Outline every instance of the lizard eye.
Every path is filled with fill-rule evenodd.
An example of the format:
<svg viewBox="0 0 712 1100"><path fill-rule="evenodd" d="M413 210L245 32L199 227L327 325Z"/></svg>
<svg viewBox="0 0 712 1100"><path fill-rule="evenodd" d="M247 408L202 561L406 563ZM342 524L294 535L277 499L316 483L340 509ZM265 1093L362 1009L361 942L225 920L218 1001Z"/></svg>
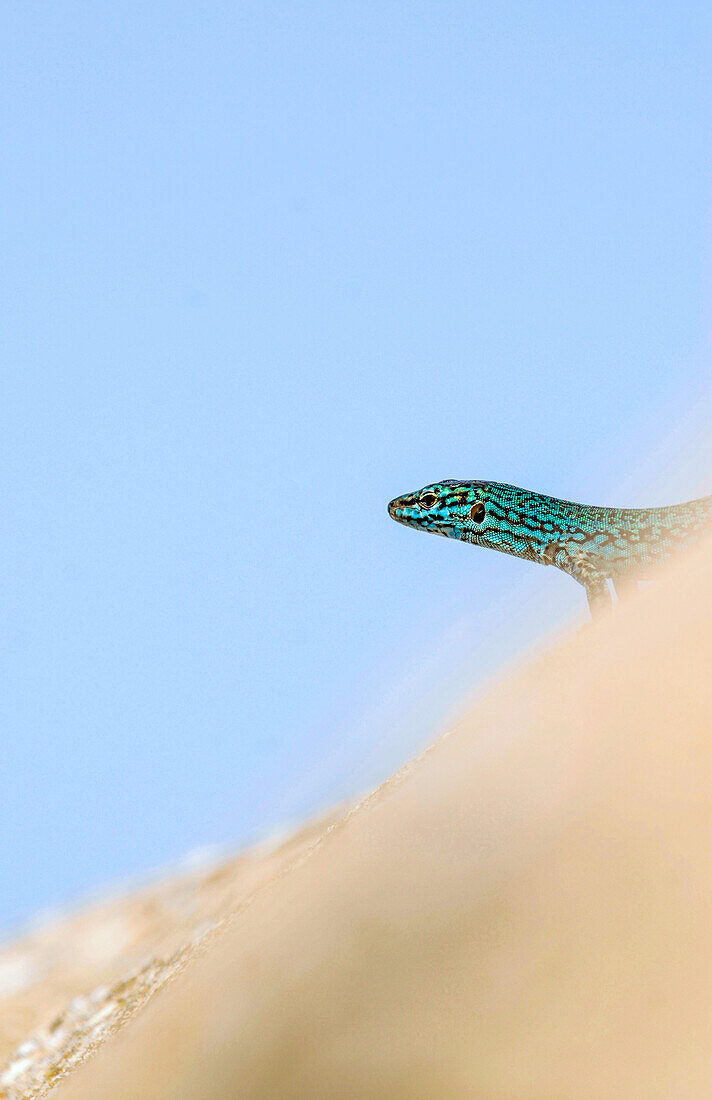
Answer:
<svg viewBox="0 0 712 1100"><path fill-rule="evenodd" d="M486 510L483 502L479 501L474 504L470 510L470 516L472 520L478 523L482 523L485 517Z"/></svg>
<svg viewBox="0 0 712 1100"><path fill-rule="evenodd" d="M419 503L422 507L429 508L433 507L437 503L438 499L437 495L432 492L423 492L419 498Z"/></svg>

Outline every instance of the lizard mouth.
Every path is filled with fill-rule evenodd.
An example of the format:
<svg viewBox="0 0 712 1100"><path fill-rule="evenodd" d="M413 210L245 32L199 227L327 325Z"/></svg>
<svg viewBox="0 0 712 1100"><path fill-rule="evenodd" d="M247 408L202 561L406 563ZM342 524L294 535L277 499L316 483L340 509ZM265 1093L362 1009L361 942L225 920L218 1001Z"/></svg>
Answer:
<svg viewBox="0 0 712 1100"><path fill-rule="evenodd" d="M418 494L393 499L388 505L388 511L391 518L404 525L427 532L452 537L459 537L458 533L460 526L456 518L441 513L422 510L418 500Z"/></svg>
<svg viewBox="0 0 712 1100"><path fill-rule="evenodd" d="M423 519L416 514L417 502L407 498L396 498L389 503L388 508L389 515L395 520L407 525L420 525Z"/></svg>
<svg viewBox="0 0 712 1100"><path fill-rule="evenodd" d="M388 504L388 511L391 518L404 525L434 533L448 535L458 526L454 521L442 516L437 516L417 513L417 503L397 497Z"/></svg>

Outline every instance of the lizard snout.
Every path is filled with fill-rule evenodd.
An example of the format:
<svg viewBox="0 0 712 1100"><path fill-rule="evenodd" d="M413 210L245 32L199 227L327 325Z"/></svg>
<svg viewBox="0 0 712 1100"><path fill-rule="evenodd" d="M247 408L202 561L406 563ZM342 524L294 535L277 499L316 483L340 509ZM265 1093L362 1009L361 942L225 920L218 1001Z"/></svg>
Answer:
<svg viewBox="0 0 712 1100"><path fill-rule="evenodd" d="M407 506L413 503L404 497L392 499L388 506L389 515L395 520L403 522L407 517Z"/></svg>

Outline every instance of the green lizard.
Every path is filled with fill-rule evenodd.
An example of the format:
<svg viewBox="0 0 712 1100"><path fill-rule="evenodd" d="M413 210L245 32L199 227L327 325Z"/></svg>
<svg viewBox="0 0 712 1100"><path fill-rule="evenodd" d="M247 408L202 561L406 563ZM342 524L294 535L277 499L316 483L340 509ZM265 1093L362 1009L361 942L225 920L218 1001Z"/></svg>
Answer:
<svg viewBox="0 0 712 1100"><path fill-rule="evenodd" d="M607 581L612 578L617 595L635 586L641 570L665 560L712 528L712 496L669 507L630 509L584 506L494 481L441 481L391 501L388 508L391 517L401 523L433 533L498 550L529 560L558 567L584 586L593 617L612 603Z"/></svg>

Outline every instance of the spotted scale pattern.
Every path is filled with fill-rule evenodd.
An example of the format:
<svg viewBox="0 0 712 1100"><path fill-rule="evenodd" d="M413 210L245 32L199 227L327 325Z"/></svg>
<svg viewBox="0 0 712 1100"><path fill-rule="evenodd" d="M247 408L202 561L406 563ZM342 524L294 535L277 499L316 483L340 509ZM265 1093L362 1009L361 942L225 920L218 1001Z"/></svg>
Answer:
<svg viewBox="0 0 712 1100"><path fill-rule="evenodd" d="M582 505L496 482L445 480L392 500L387 508L392 518L408 526L511 554L543 565L554 565L584 585L593 616L610 604L608 580L612 580L618 594L635 585L638 577L712 529L712 496L673 506L641 509L622 509Z"/></svg>

